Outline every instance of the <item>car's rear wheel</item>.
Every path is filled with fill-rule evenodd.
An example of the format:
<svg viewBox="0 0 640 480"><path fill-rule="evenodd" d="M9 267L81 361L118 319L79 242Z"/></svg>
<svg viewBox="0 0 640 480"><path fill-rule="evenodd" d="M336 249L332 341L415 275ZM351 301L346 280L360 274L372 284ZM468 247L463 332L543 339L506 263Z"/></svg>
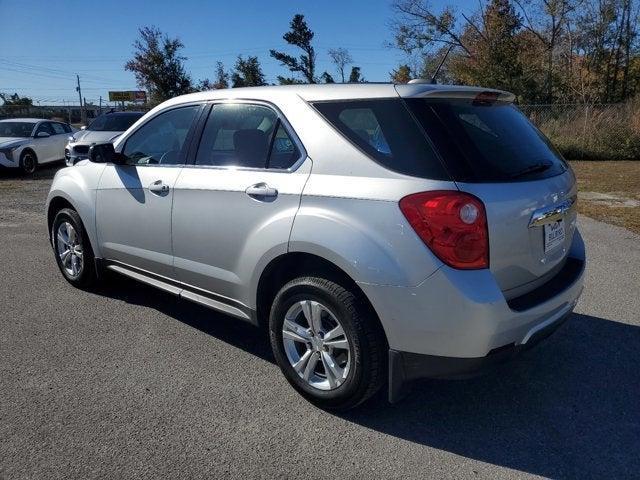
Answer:
<svg viewBox="0 0 640 480"><path fill-rule="evenodd" d="M385 345L384 336L373 313L357 294L330 280L316 277L300 277L284 285L275 297L269 319L271 345L278 365L291 385L306 398L322 408L342 410L354 407L366 400L377 392L385 380Z"/></svg>
<svg viewBox="0 0 640 480"><path fill-rule="evenodd" d="M52 242L57 264L65 279L75 286L81 288L87 288L94 284L97 280L94 255L83 225L77 212L69 208L64 208L57 213L53 222L51 234Z"/></svg>
<svg viewBox="0 0 640 480"><path fill-rule="evenodd" d="M38 163L36 155L32 151L28 150L22 153L20 157L20 162L19 164L21 172L26 175L32 175L36 171Z"/></svg>

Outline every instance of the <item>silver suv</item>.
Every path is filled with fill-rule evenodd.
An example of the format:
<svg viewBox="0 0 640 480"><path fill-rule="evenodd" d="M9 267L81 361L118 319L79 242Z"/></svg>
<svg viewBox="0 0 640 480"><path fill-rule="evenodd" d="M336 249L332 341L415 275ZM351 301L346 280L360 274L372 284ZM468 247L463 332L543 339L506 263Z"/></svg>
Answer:
<svg viewBox="0 0 640 480"><path fill-rule="evenodd" d="M585 256L583 241L576 227L576 181L570 167L512 103L513 94L488 89L426 85L359 84L353 85L264 87L212 91L173 98L149 112L113 143L92 146L90 158L57 173L47 200L48 225L55 257L63 276L76 287L90 287L109 269L256 325L267 325L274 355L285 377L297 391L323 408L344 409L358 405L387 384L390 401L401 398L409 381L424 377L467 376L515 355L548 335L569 317L582 291Z"/></svg>

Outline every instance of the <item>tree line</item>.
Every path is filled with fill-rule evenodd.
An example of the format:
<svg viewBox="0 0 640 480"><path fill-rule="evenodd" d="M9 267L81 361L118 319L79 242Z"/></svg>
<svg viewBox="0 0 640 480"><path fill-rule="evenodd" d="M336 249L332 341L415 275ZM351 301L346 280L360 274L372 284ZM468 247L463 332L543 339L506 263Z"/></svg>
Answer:
<svg viewBox="0 0 640 480"><path fill-rule="evenodd" d="M521 103L610 103L623 101L635 95L640 90L640 57L638 37L639 0L500 0L480 1L475 12L468 14L449 7L436 10L423 0L392 0L395 19L393 24L394 46L405 52L411 60L392 71L392 80L402 82L413 76L423 77L429 75L448 51L449 57L438 76L439 80L446 83L480 85L508 90L515 93Z"/></svg>
<svg viewBox="0 0 640 480"><path fill-rule="evenodd" d="M133 43L134 51L133 58L125 64L125 69L134 73L138 85L148 91L152 103L158 103L175 96L196 91L234 87L263 86L268 84L257 56L238 56L232 69L228 71L222 62L216 62L213 79L206 78L195 82L186 70L184 63L187 58L179 53L185 47L178 38L171 38L155 27L141 27L139 31L139 38ZM354 61L346 48L335 48L328 51L329 56L336 68L337 80L327 71L317 74L317 54L313 45L314 32L310 29L303 15L297 13L290 22L290 28L283 36L283 40L300 51L298 56L271 49L269 55L289 70L290 74L286 76L278 75L277 80L280 85L313 83L360 82L366 81L362 76L360 67L353 65Z"/></svg>

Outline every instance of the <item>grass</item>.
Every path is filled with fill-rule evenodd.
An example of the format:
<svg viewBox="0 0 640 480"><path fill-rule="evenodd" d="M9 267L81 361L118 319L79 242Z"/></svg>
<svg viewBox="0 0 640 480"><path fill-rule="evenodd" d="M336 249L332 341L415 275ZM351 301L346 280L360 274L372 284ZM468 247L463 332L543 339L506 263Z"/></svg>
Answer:
<svg viewBox="0 0 640 480"><path fill-rule="evenodd" d="M640 233L640 161L570 161L571 165L576 174L579 192L578 211L585 215L604 222L624 227L636 233Z"/></svg>

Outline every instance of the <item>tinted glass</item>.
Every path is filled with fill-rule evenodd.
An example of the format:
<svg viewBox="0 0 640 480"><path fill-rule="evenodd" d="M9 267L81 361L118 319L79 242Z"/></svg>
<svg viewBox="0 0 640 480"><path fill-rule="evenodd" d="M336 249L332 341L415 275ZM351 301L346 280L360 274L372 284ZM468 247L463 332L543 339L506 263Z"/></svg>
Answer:
<svg viewBox="0 0 640 480"><path fill-rule="evenodd" d="M127 140L123 152L127 159L127 163L135 165L156 164L170 165L183 163L185 140L198 110L200 106L189 106L174 109L160 114L147 122L134 132Z"/></svg>
<svg viewBox="0 0 640 480"><path fill-rule="evenodd" d="M407 103L418 119L444 159L448 169L456 180L474 182L489 182L522 181L546 178L563 173L566 169L565 163L549 142L528 120L517 108L510 104L501 102L477 102L471 99L445 100L408 99Z"/></svg>
<svg viewBox="0 0 640 480"><path fill-rule="evenodd" d="M373 159L387 168L408 175L433 179L450 179L424 134L400 99L381 99L343 102L323 102L314 104L315 108L346 137Z"/></svg>
<svg viewBox="0 0 640 480"><path fill-rule="evenodd" d="M36 136L38 133L45 132L49 134L49 135L53 135L54 133L50 122L42 122L38 127L36 132Z"/></svg>
<svg viewBox="0 0 640 480"><path fill-rule="evenodd" d="M265 106L245 104L219 104L213 106L203 132L196 159L196 164L201 165L249 167L253 168L262 168L266 166L272 134L277 126L277 115L273 110Z"/></svg>
<svg viewBox="0 0 640 480"><path fill-rule="evenodd" d="M57 135L59 134L63 134L67 133L65 130L63 125L59 123L51 123L51 125L55 134Z"/></svg>
<svg viewBox="0 0 640 480"><path fill-rule="evenodd" d="M32 133L36 123L24 122L0 122L0 137L29 137Z"/></svg>
<svg viewBox="0 0 640 480"><path fill-rule="evenodd" d="M115 113L105 114L98 117L89 125L88 129L95 131L107 131L122 132L126 130L145 114L138 112L124 112L122 113Z"/></svg>
<svg viewBox="0 0 640 480"><path fill-rule="evenodd" d="M300 157L300 152L296 145L282 123L278 120L278 125L272 143L271 150L268 161L268 168L281 169L287 169L292 167Z"/></svg>

